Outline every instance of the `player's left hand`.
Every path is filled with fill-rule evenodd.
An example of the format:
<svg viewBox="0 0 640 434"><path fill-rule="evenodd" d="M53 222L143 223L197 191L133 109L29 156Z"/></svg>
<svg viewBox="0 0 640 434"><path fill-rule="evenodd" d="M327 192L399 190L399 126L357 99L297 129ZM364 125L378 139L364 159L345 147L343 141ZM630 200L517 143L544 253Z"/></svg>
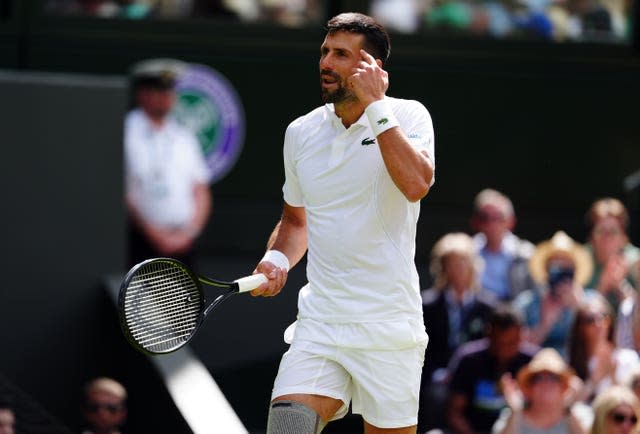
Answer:
<svg viewBox="0 0 640 434"><path fill-rule="evenodd" d="M348 85L352 90L360 102L366 107L371 103L384 98L389 85L388 74L381 66L381 62L377 60L362 48L360 51L361 59L353 69L352 74L347 81Z"/></svg>

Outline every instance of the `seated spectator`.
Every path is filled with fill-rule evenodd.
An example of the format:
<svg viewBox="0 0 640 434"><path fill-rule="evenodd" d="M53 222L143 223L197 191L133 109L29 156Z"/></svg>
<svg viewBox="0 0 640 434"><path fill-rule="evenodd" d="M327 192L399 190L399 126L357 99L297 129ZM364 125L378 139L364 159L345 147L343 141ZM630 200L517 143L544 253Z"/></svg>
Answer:
<svg viewBox="0 0 640 434"><path fill-rule="evenodd" d="M620 347L640 350L640 336L636 336L636 331L640 329L640 314L637 305L637 271L640 266L640 249L630 243L627 233L629 220L628 213L624 205L619 200L612 198L604 198L595 201L590 208L586 216L589 227L589 239L587 246L592 255L595 267L589 283L593 288L598 290L610 303L617 318L615 341L616 345Z"/></svg>
<svg viewBox="0 0 640 434"><path fill-rule="evenodd" d="M513 306L523 314L525 325L525 339L542 347L552 347L565 357L571 324L579 304L584 297L584 286L592 271L592 261L587 251L562 231L557 231L552 238L537 245L529 263L530 273L539 286L523 292L514 300Z"/></svg>
<svg viewBox="0 0 640 434"><path fill-rule="evenodd" d="M477 250L483 259L485 264L481 279L482 287L492 292L502 301L511 301L516 295L525 290L533 287L533 283L530 277L528 269L528 261L534 249L533 244L516 236L511 232L514 228L516 223L516 218L511 200L503 194L493 189L485 189L478 193L474 202L474 210L471 219L471 227L475 231L474 240Z"/></svg>
<svg viewBox="0 0 640 434"><path fill-rule="evenodd" d="M594 269L587 286L596 289L617 309L620 302L632 288L636 288L637 283L631 271L633 266L640 260L640 249L630 243L627 233L629 221L628 213L625 206L618 200L614 198L605 198L594 201L587 213L586 218L589 227L589 238L586 246L593 255Z"/></svg>
<svg viewBox="0 0 640 434"><path fill-rule="evenodd" d="M637 433L640 427L638 420L640 416L640 402L634 393L626 387L622 386L611 386L599 394L594 400L592 405L594 416L594 420L590 434L633 434Z"/></svg>
<svg viewBox="0 0 640 434"><path fill-rule="evenodd" d="M468 341L479 339L484 336L486 321L497 302L491 293L483 291L478 278L482 268L482 260L475 251L472 238L465 233L449 233L442 237L434 246L431 253L430 271L434 281L434 287L422 292L424 320L429 339L425 363L431 373L440 368L446 368L453 353L460 345Z"/></svg>
<svg viewBox="0 0 640 434"><path fill-rule="evenodd" d="M572 382L580 382L558 352L551 348L546 348L539 351L530 362L518 372L516 380L507 372L501 379L501 388L505 397L508 407L504 408L493 427L492 434L533 434L537 433L570 434L585 434L591 420L577 414L573 408L573 401L575 392L572 388ZM584 425L580 419L586 419ZM590 410L588 406L583 407Z"/></svg>
<svg viewBox="0 0 640 434"><path fill-rule="evenodd" d="M506 402L499 388L499 380L507 372L514 376L524 366L529 362L540 347L523 342L521 338L522 330L522 322L516 311L505 305L500 305L493 312L488 321L486 338L469 342L463 346L453 355L449 370L451 376L448 380L449 394L447 414L448 428L454 433L464 434L489 433Z"/></svg>
<svg viewBox="0 0 640 434"><path fill-rule="evenodd" d="M126 402L127 394L126 389L118 382L112 379L104 377L100 377L88 382L84 391L84 396L83 411L86 423L86 429L82 434L118 434L126 420L127 414Z"/></svg>
<svg viewBox="0 0 640 434"><path fill-rule="evenodd" d="M640 363L633 366L627 374L626 380L623 384L628 387L635 393L640 401Z"/></svg>
<svg viewBox="0 0 640 434"><path fill-rule="evenodd" d="M0 434L13 434L17 431L15 431L16 420L14 412L10 402L7 398L0 397Z"/></svg>
<svg viewBox="0 0 640 434"><path fill-rule="evenodd" d="M444 388L441 381L452 354L460 345L468 341L483 338L487 319L497 302L492 294L481 290L479 276L482 266L482 260L475 251L472 238L465 233L449 233L442 237L434 246L431 253L430 270L435 283L434 287L422 292L424 321L429 338L422 378L421 398L424 402L420 409L420 420L424 418L426 427L439 426L444 412Z"/></svg>
<svg viewBox="0 0 640 434"><path fill-rule="evenodd" d="M586 402L591 402L594 396L615 384L624 384L625 376L633 366L640 362L637 352L629 349L616 347L613 340L614 318L610 305L599 293L592 293L580 304L571 328L569 342L569 364L583 381L584 385L577 398Z"/></svg>

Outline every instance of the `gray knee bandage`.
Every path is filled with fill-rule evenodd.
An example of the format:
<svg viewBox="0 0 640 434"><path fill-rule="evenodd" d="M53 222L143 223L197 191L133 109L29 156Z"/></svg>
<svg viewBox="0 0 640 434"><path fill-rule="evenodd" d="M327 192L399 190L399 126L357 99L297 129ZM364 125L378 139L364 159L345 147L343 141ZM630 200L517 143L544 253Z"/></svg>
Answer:
<svg viewBox="0 0 640 434"><path fill-rule="evenodd" d="M298 402L285 400L273 402L269 412L267 426L267 434L317 434L322 431L324 424L318 414L312 409Z"/></svg>

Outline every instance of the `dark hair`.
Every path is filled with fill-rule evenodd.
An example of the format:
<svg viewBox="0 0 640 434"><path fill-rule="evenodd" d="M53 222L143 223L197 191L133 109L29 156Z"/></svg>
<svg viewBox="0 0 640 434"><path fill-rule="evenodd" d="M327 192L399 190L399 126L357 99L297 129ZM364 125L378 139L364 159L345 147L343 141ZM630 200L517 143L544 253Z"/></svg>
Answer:
<svg viewBox="0 0 640 434"><path fill-rule="evenodd" d="M609 318L610 323L607 336L607 340L612 343L614 342L615 319L609 302L600 294L591 294L588 299L581 302L575 314L569 333L568 342L568 361L577 374L581 379L586 380L589 374L588 363L591 356L587 351L588 346L581 327L587 320L587 313L593 305L599 304L603 313Z"/></svg>
<svg viewBox="0 0 640 434"><path fill-rule="evenodd" d="M503 331L515 327L521 327L523 324L522 316L516 310L506 303L499 303L491 312L487 320L487 333L498 330L499 331Z"/></svg>
<svg viewBox="0 0 640 434"><path fill-rule="evenodd" d="M627 210L623 203L618 199L610 197L604 197L593 202L588 211L585 217L586 222L590 230L602 219L608 217L613 217L618 220L622 229L626 231L629 222L629 218Z"/></svg>
<svg viewBox="0 0 640 434"><path fill-rule="evenodd" d="M390 53L390 40L388 34L382 25L373 18L364 14L352 12L337 15L329 20L326 27L327 34L333 34L341 31L365 35L365 40L364 47L373 57L381 60L383 64L388 60Z"/></svg>

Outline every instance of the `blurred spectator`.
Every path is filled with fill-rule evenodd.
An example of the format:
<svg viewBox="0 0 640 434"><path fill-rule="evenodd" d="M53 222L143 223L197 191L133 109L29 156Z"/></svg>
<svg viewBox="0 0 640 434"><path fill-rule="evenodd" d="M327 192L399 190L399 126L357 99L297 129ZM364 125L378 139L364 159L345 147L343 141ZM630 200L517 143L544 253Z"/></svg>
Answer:
<svg viewBox="0 0 640 434"><path fill-rule="evenodd" d="M126 389L118 382L110 378L100 377L89 381L85 386L84 393L83 412L86 423L86 429L82 434L119 434L121 428L125 423L127 416L126 400L127 396Z"/></svg>
<svg viewBox="0 0 640 434"><path fill-rule="evenodd" d="M426 12L424 17L425 27L434 31L441 32L445 31L462 33L467 32L470 27L474 12L474 8L466 2L451 0L434 0L432 5Z"/></svg>
<svg viewBox="0 0 640 434"><path fill-rule="evenodd" d="M598 395L593 402L594 420L590 434L637 434L639 429L638 420L640 416L640 402L633 392L626 387L622 386L612 386Z"/></svg>
<svg viewBox="0 0 640 434"><path fill-rule="evenodd" d="M238 16L241 20L249 22L267 22L274 23L289 27L300 27L306 25L319 24L323 17L323 3L318 0L222 0L221 2L225 8L231 11Z"/></svg>
<svg viewBox="0 0 640 434"><path fill-rule="evenodd" d="M176 258L194 267L194 245L208 221L211 210L211 195L208 182L208 170L197 138L194 133L174 120L171 113L176 98L174 87L177 73L175 65L167 61L153 60L140 63L133 71L133 89L137 106L127 114L125 125L125 152L126 202L130 219L129 266L151 257L166 256Z"/></svg>
<svg viewBox="0 0 640 434"><path fill-rule="evenodd" d="M501 379L500 384L508 406L503 409L492 430L493 434L533 434L543 432L557 434L585 434L591 421L591 417L579 414L573 407L573 401L575 392L570 383L580 381L558 352L551 348L544 348L537 353L531 361L517 373L516 381L508 372ZM590 410L590 406L582 405L583 409Z"/></svg>
<svg viewBox="0 0 640 434"><path fill-rule="evenodd" d="M589 229L589 238L587 247L592 253L595 267L588 286L597 290L606 297L616 310L620 303L637 284L631 271L632 267L640 260L640 249L630 243L627 233L629 219L626 207L616 198L603 198L593 202L587 213L586 218Z"/></svg>
<svg viewBox="0 0 640 434"><path fill-rule="evenodd" d="M447 421L449 429L454 433L462 434L489 433L506 402L499 388L499 380L507 371L513 376L532 359L539 347L521 342L522 322L517 313L506 305L500 305L493 312L488 321L486 338L466 343L453 355L450 367L449 393Z"/></svg>
<svg viewBox="0 0 640 434"><path fill-rule="evenodd" d="M492 292L502 301L510 301L519 293L534 286L528 270L528 261L534 250L533 244L528 241L519 238L512 233L516 223L516 217L511 200L503 194L493 189L484 189L478 193L474 201L474 207L471 219L471 227L475 231L474 240L477 250L484 261L484 267L481 278L481 283L483 288Z"/></svg>
<svg viewBox="0 0 640 434"><path fill-rule="evenodd" d="M640 362L631 368L627 374L626 380L624 383L624 385L630 388L636 395L640 400Z"/></svg>
<svg viewBox="0 0 640 434"><path fill-rule="evenodd" d="M0 434L13 434L17 431L15 431L16 420L14 411L9 399L4 397L0 397Z"/></svg>
<svg viewBox="0 0 640 434"><path fill-rule="evenodd" d="M638 291L629 287L624 293L620 302L616 316L615 343L617 347L632 349L636 351L640 351L640 308L638 302Z"/></svg>
<svg viewBox="0 0 640 434"><path fill-rule="evenodd" d="M498 301L491 293L483 291L480 285L479 278L482 268L482 260L476 252L471 237L463 233L449 233L442 237L434 246L431 253L430 271L434 281L434 287L422 292L424 318L427 331L430 336L425 365L431 374L438 368L446 368L453 353L462 343L484 337L486 321Z"/></svg>
<svg viewBox="0 0 640 434"><path fill-rule="evenodd" d="M47 13L63 15L84 15L102 18L126 18L133 19L146 18L152 14L153 10L152 5L153 1L133 0L45 0L44 9Z"/></svg>
<svg viewBox="0 0 640 434"><path fill-rule="evenodd" d="M431 253L430 270L435 283L434 287L422 292L424 321L429 338L422 378L421 396L424 404L420 408L420 420L424 420L425 427L441 426L444 412L445 387L442 380L452 354L463 343L482 338L485 332L486 322L497 302L491 293L481 290L479 278L482 267L482 260L475 251L472 238L465 233L449 233L442 237L434 246Z"/></svg>
<svg viewBox="0 0 640 434"><path fill-rule="evenodd" d="M421 27L421 17L428 6L429 0L371 0L370 5L370 14L385 26L390 31L395 31L403 33L414 33Z"/></svg>
<svg viewBox="0 0 640 434"><path fill-rule="evenodd" d="M193 7L191 11L192 16L197 17L220 17L229 20L237 20L239 17L235 12L226 5L228 2L224 0L193 0Z"/></svg>
<svg viewBox="0 0 640 434"><path fill-rule="evenodd" d="M638 353L629 349L616 347L613 341L614 319L610 304L599 294L594 292L586 297L579 307L570 331L569 350L569 363L576 373L584 382L584 386L580 392L579 399L590 403L594 396L614 384L624 384L625 376L635 364L640 363Z"/></svg>
<svg viewBox="0 0 640 434"><path fill-rule="evenodd" d="M570 330L577 309L584 296L584 285L592 272L593 266L589 252L563 232L558 230L552 238L537 245L529 263L531 275L538 284L537 288L530 289L519 294L512 305L523 314L525 325L525 339L543 347L552 347L565 357Z"/></svg>

